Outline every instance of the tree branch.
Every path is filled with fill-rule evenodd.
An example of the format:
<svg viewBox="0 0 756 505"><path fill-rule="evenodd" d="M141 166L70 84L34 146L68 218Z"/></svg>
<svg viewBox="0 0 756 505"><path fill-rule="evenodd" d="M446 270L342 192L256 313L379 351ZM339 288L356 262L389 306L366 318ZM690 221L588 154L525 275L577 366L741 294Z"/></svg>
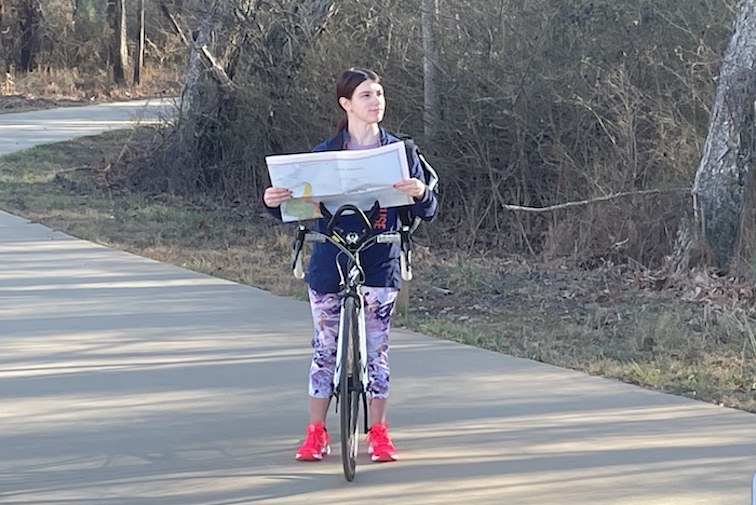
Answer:
<svg viewBox="0 0 756 505"><path fill-rule="evenodd" d="M231 87L233 85L233 81L228 75L223 67L219 64L206 45L201 46L196 48L205 64L209 67L215 80L223 86Z"/></svg>
<svg viewBox="0 0 756 505"><path fill-rule="evenodd" d="M669 189L655 189L626 192L614 193L604 196L588 200L569 202L546 207L529 207L514 205L502 204L503 209L535 213L549 212L598 203L614 199L631 196L678 192L691 192L691 188L671 188Z"/></svg>
<svg viewBox="0 0 756 505"><path fill-rule="evenodd" d="M160 4L160 8L164 15L167 17L175 31L180 37L185 46L189 46L189 43L178 22L163 1Z"/></svg>

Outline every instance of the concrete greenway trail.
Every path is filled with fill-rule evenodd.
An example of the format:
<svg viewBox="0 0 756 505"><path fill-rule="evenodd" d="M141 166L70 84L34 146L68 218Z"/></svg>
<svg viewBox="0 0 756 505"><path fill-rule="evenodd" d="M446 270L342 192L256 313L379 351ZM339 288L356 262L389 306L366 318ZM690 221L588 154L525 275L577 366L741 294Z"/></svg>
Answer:
<svg viewBox="0 0 756 505"><path fill-rule="evenodd" d="M393 331L392 431L402 459L394 464L373 464L362 454L354 483L344 481L338 449L324 463L298 464L292 458L306 422L305 384L311 334L308 304L82 241L5 213L0 217L0 504L141 505L323 504L360 503L382 504L651 505L732 505L749 503L756 460L756 416L400 330ZM124 109L146 113L147 109L117 105L0 115L3 153L38 142L56 140L122 125ZM335 414L329 423L337 436Z"/></svg>

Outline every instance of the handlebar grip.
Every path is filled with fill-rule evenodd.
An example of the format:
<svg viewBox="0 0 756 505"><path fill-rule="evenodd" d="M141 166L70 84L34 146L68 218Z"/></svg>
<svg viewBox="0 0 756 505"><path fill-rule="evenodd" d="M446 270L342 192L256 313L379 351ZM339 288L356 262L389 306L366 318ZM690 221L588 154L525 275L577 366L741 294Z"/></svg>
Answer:
<svg viewBox="0 0 756 505"><path fill-rule="evenodd" d="M307 233L304 238L305 242L310 242L325 243L327 238L323 235L319 233Z"/></svg>
<svg viewBox="0 0 756 505"><path fill-rule="evenodd" d="M305 277L305 274L303 266L302 253L302 245L309 242L324 243L326 242L326 237L320 233L312 232L306 232L303 228L300 235L295 243L294 252L295 257L293 261L292 268L294 277L301 280Z"/></svg>
<svg viewBox="0 0 756 505"><path fill-rule="evenodd" d="M382 233L376 236L376 243L401 243L402 239L400 233Z"/></svg>
<svg viewBox="0 0 756 505"><path fill-rule="evenodd" d="M293 273L294 277L301 280L305 276L303 267L302 256L301 254L298 254L296 258L295 263L293 269Z"/></svg>
<svg viewBox="0 0 756 505"><path fill-rule="evenodd" d="M400 266L402 280L409 281L413 280L413 275L411 263L411 250L407 251L401 251L400 256Z"/></svg>
<svg viewBox="0 0 756 505"><path fill-rule="evenodd" d="M293 271L293 275L298 279L302 279L304 275L302 267L302 261L301 256L307 230L306 230L305 226L300 224L298 227L296 238L293 245L292 252L292 262L291 267Z"/></svg>

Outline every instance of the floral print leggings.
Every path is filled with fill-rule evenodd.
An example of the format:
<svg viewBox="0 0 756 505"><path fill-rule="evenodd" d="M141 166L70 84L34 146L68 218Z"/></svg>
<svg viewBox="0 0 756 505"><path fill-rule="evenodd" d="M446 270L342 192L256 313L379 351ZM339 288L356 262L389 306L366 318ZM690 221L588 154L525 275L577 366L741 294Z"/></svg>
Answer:
<svg viewBox="0 0 756 505"><path fill-rule="evenodd" d="M329 293L325 294L309 289L309 295L314 327L314 336L312 341L313 353L309 376L309 396L316 398L330 398L333 392L333 379L336 361L340 308L342 296L338 293ZM368 376L368 396L372 398L387 398L389 391L389 335L390 319L398 292L396 288L380 287L362 287L365 311Z"/></svg>

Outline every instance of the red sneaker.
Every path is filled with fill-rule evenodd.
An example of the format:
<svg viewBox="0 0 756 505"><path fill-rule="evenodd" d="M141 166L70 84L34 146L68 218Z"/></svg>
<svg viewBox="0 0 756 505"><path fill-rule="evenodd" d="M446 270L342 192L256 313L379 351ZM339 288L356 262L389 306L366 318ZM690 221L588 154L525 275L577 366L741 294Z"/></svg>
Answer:
<svg viewBox="0 0 756 505"><path fill-rule="evenodd" d="M306 431L306 437L296 453L296 460L301 461L321 461L325 455L330 454L329 436L323 422L308 424Z"/></svg>
<svg viewBox="0 0 756 505"><path fill-rule="evenodd" d="M399 457L388 433L388 428L386 424L373 424L370 429L367 435L368 449L372 461L377 462L387 462L396 461Z"/></svg>

